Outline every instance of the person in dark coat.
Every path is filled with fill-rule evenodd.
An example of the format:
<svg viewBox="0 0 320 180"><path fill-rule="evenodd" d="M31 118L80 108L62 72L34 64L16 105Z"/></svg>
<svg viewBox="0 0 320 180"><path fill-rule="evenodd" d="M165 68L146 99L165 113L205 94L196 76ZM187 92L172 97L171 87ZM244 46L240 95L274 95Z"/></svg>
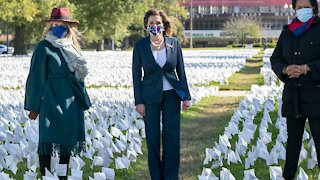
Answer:
<svg viewBox="0 0 320 180"><path fill-rule="evenodd" d="M320 21L318 15L318 5L317 0L293 0L292 5L298 15L289 25L285 26L280 36L276 47L271 58L272 69L281 81L285 83L283 93L282 116L287 117L287 125L288 139L286 149L286 160L283 173L283 177L287 180L294 179L296 172L302 143L302 139L305 127L306 119L308 119L312 135L314 140L317 153L317 159L320 160L320 132L318 129L320 126L320 32Z"/></svg>
<svg viewBox="0 0 320 180"><path fill-rule="evenodd" d="M262 38L262 46L263 50L265 50L267 46L267 40L264 38Z"/></svg>
<svg viewBox="0 0 320 180"><path fill-rule="evenodd" d="M87 110L91 104L84 85L84 80L88 73L85 60L80 53L80 47L77 38L77 31L75 27L78 21L70 19L69 10L66 8L54 8L51 14L51 18L43 21L48 24L44 31L43 40L38 43L34 50L31 62L30 71L27 79L25 93L25 103L24 108L29 111L29 118L35 120L39 115L39 141L38 150L41 176L45 176L45 168L50 169L51 155L58 155L60 158L60 164L67 166L71 154L79 154L85 147L84 110ZM59 179L66 179L66 175L61 174Z"/></svg>
<svg viewBox="0 0 320 180"><path fill-rule="evenodd" d="M191 99L185 72L182 52L180 44L176 38L170 37L172 33L172 25L164 12L155 9L151 9L145 13L144 21L145 29L149 32L147 37L141 39L135 44L133 52L133 61L132 68L134 92L135 103L137 112L144 116L148 150L148 163L151 179L155 180L166 179L174 180L179 179L180 149L180 122L181 100L183 109L187 109L190 105L189 99ZM162 118L162 141L163 153L161 158L160 151L160 122Z"/></svg>

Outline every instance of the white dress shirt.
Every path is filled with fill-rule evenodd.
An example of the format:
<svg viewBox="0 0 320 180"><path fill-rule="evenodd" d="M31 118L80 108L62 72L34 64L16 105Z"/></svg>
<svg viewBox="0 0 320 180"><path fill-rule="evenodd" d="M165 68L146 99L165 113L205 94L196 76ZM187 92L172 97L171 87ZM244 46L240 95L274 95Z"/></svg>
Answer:
<svg viewBox="0 0 320 180"><path fill-rule="evenodd" d="M161 68L164 66L167 60L166 55L166 48L164 48L158 51L152 50L153 55L156 62ZM173 88L171 84L169 82L165 76L163 76L163 91L172 90Z"/></svg>

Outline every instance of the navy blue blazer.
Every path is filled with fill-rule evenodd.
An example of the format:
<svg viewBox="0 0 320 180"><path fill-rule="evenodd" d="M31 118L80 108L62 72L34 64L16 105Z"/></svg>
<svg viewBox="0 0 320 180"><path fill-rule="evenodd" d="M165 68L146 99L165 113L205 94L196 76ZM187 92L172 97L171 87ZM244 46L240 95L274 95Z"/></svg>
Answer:
<svg viewBox="0 0 320 180"><path fill-rule="evenodd" d="M185 73L184 64L182 53L181 46L177 39L177 38L165 36L166 54L167 60L165 64L162 68L158 65L153 56L150 44L150 40L148 36L136 42L133 52L133 57L132 70L134 91L135 105L142 104L155 104L160 103L162 98L163 92L163 76L165 76L176 92L179 96L181 100L191 100L191 98Z"/></svg>

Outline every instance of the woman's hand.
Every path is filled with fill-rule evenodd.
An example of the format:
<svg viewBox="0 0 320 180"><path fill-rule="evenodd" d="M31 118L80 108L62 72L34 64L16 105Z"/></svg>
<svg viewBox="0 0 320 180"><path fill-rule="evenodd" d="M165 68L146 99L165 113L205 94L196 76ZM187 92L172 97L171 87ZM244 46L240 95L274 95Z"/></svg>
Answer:
<svg viewBox="0 0 320 180"><path fill-rule="evenodd" d="M283 73L287 75L291 78L298 78L301 74L301 69L299 65L291 65L287 66L285 69L284 67Z"/></svg>
<svg viewBox="0 0 320 180"><path fill-rule="evenodd" d="M190 106L190 101L188 100L184 100L182 104L183 111L184 110L188 110L188 109Z"/></svg>
<svg viewBox="0 0 320 180"><path fill-rule="evenodd" d="M308 71L310 71L310 69L308 65L304 64L305 65L290 65L285 68L284 67L283 73L288 75L291 78L298 78L300 75L307 74Z"/></svg>
<svg viewBox="0 0 320 180"><path fill-rule="evenodd" d="M35 120L38 116L38 114L39 113L30 111L28 116L31 120Z"/></svg>
<svg viewBox="0 0 320 180"><path fill-rule="evenodd" d="M306 74L310 71L310 67L306 64L300 66L300 70L301 74Z"/></svg>
<svg viewBox="0 0 320 180"><path fill-rule="evenodd" d="M136 105L136 110L141 116L145 116L145 105L143 104L138 104L140 105Z"/></svg>

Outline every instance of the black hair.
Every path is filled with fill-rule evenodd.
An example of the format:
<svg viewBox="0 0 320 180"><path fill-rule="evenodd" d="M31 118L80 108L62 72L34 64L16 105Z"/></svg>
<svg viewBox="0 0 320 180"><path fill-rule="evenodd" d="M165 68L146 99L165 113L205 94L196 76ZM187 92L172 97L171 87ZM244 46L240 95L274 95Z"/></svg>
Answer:
<svg viewBox="0 0 320 180"><path fill-rule="evenodd" d="M313 13L314 11L314 15L318 16L319 10L318 1L316 0L309 0L312 6L313 8L314 6ZM296 7L297 1L299 0L292 0L292 6L294 10Z"/></svg>

